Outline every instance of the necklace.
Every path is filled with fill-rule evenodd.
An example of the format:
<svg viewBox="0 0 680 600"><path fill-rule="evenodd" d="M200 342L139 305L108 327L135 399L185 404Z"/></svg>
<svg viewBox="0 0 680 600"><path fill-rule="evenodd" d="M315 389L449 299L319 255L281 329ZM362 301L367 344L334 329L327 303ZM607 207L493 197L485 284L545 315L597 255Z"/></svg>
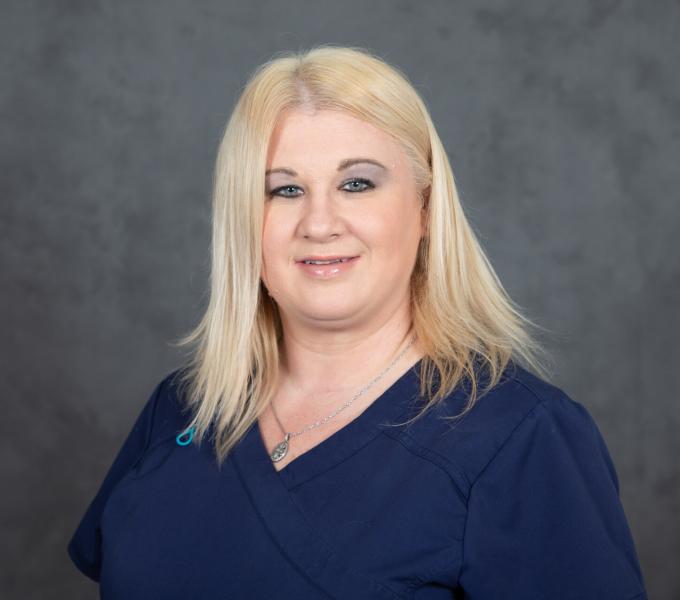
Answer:
<svg viewBox="0 0 680 600"><path fill-rule="evenodd" d="M333 418L352 404L354 400L364 393L387 373L415 341L416 335L414 334L408 344L390 364L375 378L346 403L329 415L320 420L318 420L297 432L286 432L274 409L273 404L271 404L272 411L278 424L285 435L284 439L275 446L269 455L272 461L277 462L285 457L289 448L289 440L321 425Z"/></svg>

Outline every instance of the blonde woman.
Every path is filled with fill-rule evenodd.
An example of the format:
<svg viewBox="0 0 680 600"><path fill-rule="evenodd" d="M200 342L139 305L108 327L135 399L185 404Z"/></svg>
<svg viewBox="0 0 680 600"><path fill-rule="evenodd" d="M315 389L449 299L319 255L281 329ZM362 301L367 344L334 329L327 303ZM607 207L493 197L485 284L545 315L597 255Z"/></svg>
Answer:
<svg viewBox="0 0 680 600"><path fill-rule="evenodd" d="M643 579L619 495L617 474L599 430L586 409L548 381L541 348L528 331L532 324L508 298L463 213L446 153L421 98L402 73L362 48L324 46L272 58L252 75L229 120L217 157L214 186L210 301L201 323L179 343L193 346L189 361L159 381L69 544L69 553L78 568L100 584L101 597L125 599L174 598L320 599L475 598L631 600L645 598Z"/></svg>

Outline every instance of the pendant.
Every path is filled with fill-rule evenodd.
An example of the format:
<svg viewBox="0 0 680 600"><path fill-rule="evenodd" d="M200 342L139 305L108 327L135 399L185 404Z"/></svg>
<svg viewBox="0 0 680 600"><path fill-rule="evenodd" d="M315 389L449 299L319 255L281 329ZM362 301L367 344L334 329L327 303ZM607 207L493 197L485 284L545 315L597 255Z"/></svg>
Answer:
<svg viewBox="0 0 680 600"><path fill-rule="evenodd" d="M271 461L277 462L284 458L287 453L289 447L289 443L290 433L287 433L284 440L275 446L270 455Z"/></svg>

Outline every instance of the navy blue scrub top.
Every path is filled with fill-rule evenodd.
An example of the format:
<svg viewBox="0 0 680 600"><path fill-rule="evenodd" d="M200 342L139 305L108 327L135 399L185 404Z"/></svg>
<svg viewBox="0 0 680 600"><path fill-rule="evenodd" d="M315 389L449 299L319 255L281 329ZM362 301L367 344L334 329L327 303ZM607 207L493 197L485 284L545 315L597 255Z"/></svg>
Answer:
<svg viewBox="0 0 680 600"><path fill-rule="evenodd" d="M156 386L68 545L69 556L83 573L99 583L102 599L384 599L516 599L646 600L643 577L619 495L617 474L600 431L586 408L555 387L511 362L500 384L479 399L473 410L453 427L441 417L455 415L466 405L461 386L410 426L389 427L416 414L419 389L418 362L350 423L276 472L255 422L218 470L210 441L180 445L175 438L188 424L172 371Z"/></svg>

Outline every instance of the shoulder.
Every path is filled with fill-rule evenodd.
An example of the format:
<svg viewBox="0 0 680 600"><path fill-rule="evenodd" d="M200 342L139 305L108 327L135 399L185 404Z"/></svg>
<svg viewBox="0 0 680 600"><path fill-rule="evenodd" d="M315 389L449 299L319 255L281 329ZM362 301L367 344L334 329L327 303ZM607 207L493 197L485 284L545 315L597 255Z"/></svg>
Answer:
<svg viewBox="0 0 680 600"><path fill-rule="evenodd" d="M458 469L466 476L466 518L462 544L461 585L473 597L496 597L500 594L515 597L625 598L644 597L644 585L631 534L619 496L619 483L611 457L595 422L584 406L571 398L562 390L519 368L513 376L485 397L456 428L436 440L430 439L452 469Z"/></svg>
<svg viewBox="0 0 680 600"><path fill-rule="evenodd" d="M458 389L422 417L396 434L407 440L415 451L434 457L442 468L450 471L465 495L476 480L499 454L515 454L520 461L524 451L541 451L535 444L556 443L567 443L584 435L593 438L596 445L602 443L597 427L585 407L571 398L564 390L536 376L517 364L512 364L498 384L484 395L480 396L471 410L460 419L451 419L464 409L468 397ZM555 434L551 440L550 432Z"/></svg>
<svg viewBox="0 0 680 600"><path fill-rule="evenodd" d="M178 433L184 430L188 421L188 411L182 394L179 376L181 369L175 369L161 376L144 402L126 441L126 445L133 448L138 460L150 448L163 441L176 437Z"/></svg>
<svg viewBox="0 0 680 600"><path fill-rule="evenodd" d="M170 437L174 437L185 428L188 421L188 409L183 393L180 377L181 369L177 368L165 374L157 383L143 410L149 412L150 424L148 432L148 444L152 445L157 442Z"/></svg>

